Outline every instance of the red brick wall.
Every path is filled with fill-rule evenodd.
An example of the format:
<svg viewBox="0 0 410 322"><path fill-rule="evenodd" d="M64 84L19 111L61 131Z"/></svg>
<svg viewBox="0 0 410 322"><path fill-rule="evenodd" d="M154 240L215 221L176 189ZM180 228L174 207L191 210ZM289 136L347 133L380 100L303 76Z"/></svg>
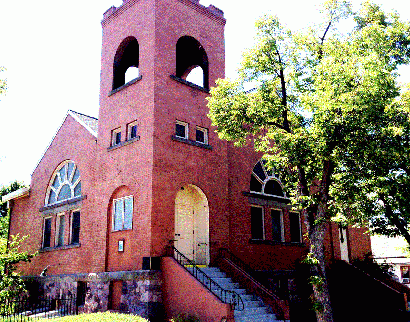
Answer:
<svg viewBox="0 0 410 322"><path fill-rule="evenodd" d="M219 140L207 115L209 111L206 105L207 94L201 91L180 83L169 77L176 74L176 43L181 36L193 36L206 50L209 63L209 84L214 87L216 79L224 77L224 21L211 15L199 6L188 1L165 0L157 2L155 17L156 29L155 67L154 122L153 145L154 143L153 186L152 234L153 238L152 255L160 255L164 253L164 248L174 237L175 215L175 198L178 191L187 184L192 184L200 188L206 196L209 204L210 242L214 251L218 245L228 246L229 233L227 209L227 190L228 176L226 142ZM171 136L175 134L175 120L189 122L189 138L195 141L195 127L199 126L209 129L209 142L213 151L171 140Z"/></svg>
<svg viewBox="0 0 410 322"><path fill-rule="evenodd" d="M93 136L69 115L33 173L29 197L16 200L12 213L10 234L30 235L24 244L24 248L33 252L39 250L42 245L43 219L45 213L38 210L44 206L47 188L56 168L65 160L72 160L77 166L80 172L82 187L82 194L87 196L87 199L81 201L81 222L80 239L81 247L77 248L44 252L35 257L32 262L21 266L25 274L39 274L46 266L51 265L47 273L51 274L100 271L104 271L105 243L105 237L106 225L105 214L98 211L95 204L94 183L97 169L96 164L96 142ZM54 213L52 223L52 230L51 243L54 244L55 220L56 215ZM65 226L68 230L68 219ZM68 241L66 229L66 243Z"/></svg>
<svg viewBox="0 0 410 322"><path fill-rule="evenodd" d="M193 277L173 259L169 257L162 258L161 267L163 274L163 299L167 320L180 314L187 314L195 316L199 318L201 322L220 322L223 317L233 317L233 312L228 304L221 302L218 298L205 288Z"/></svg>

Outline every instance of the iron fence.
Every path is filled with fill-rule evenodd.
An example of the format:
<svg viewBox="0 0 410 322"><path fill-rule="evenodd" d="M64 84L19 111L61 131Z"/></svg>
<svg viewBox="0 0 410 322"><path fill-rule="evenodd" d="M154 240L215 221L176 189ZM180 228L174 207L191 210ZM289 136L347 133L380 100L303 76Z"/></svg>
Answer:
<svg viewBox="0 0 410 322"><path fill-rule="evenodd" d="M9 322L13 322L30 321L42 318L51 318L69 315L78 315L78 306L76 297L67 295L67 296L60 298L47 297L37 298L32 298L24 297L13 299L9 299L2 303L0 303L0 321Z"/></svg>

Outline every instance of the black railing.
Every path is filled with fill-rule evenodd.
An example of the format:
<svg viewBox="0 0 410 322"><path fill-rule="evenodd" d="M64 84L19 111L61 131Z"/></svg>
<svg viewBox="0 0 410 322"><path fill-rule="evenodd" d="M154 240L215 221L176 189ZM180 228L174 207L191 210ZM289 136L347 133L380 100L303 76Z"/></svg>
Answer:
<svg viewBox="0 0 410 322"><path fill-rule="evenodd" d="M232 252L225 248L220 248L219 251L219 257L228 259L247 273L257 280L258 280L257 275L256 273L255 275L255 270L238 257L232 253Z"/></svg>
<svg viewBox="0 0 410 322"><path fill-rule="evenodd" d="M63 298L57 298L47 297L34 299L25 297L7 300L0 304L0 321L15 322L36 320L42 318L51 318L78 314L78 307L76 297L72 296L67 296Z"/></svg>
<svg viewBox="0 0 410 322"><path fill-rule="evenodd" d="M199 268L198 268L194 262L189 259L175 248L176 247L171 246L173 256L178 263L182 266L194 277L203 285L215 295L224 303L231 304L234 310L243 310L244 306L243 301L239 294L231 290L227 290L223 288L204 272Z"/></svg>

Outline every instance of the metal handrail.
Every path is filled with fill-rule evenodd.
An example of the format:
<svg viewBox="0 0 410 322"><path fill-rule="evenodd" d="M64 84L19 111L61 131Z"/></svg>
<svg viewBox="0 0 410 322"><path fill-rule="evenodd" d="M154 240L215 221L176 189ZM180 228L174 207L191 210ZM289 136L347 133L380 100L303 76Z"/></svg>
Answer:
<svg viewBox="0 0 410 322"><path fill-rule="evenodd" d="M182 266L194 277L203 285L215 295L224 303L231 304L234 310L244 310L244 304L242 299L239 294L231 290L227 290L223 288L218 284L214 281L193 262L184 255L173 246L170 246L173 251L173 256L178 263ZM192 271L188 269L187 265L188 266L192 267Z"/></svg>
<svg viewBox="0 0 410 322"><path fill-rule="evenodd" d="M257 274L255 274L255 270L252 268L241 259L232 253L232 252L225 248L220 248L219 251L219 257L222 258L226 258L230 260L254 278L260 282L257 277Z"/></svg>

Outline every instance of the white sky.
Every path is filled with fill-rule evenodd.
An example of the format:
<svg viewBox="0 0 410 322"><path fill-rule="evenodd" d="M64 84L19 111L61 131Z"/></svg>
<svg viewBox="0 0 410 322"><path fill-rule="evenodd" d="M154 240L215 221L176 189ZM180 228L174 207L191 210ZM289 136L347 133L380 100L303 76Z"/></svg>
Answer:
<svg viewBox="0 0 410 322"><path fill-rule="evenodd" d="M23 181L28 185L33 170L65 116L68 108L85 114L98 117L101 40L101 27L100 23L103 13L112 5L119 6L123 0L103 0L93 1L75 0L67 1L45 0L0 0L0 65L7 68L7 73L1 73L0 77L6 76L8 80L8 95L0 97L0 133L1 137L0 160L0 185L5 185L15 180ZM224 11L227 21L225 34L226 50L226 76L234 78L243 50L251 46L253 41L254 21L263 14L270 13L277 15L283 23L293 30L304 28L318 20L318 7L322 1L310 0L267 1L259 0L248 1L228 0L201 0L200 4L207 5L211 3ZM404 0L377 1L387 10L395 9L400 13L403 19L410 20L410 5ZM403 74L410 74L410 69L404 69ZM352 2L356 5L361 2L356 0Z"/></svg>

